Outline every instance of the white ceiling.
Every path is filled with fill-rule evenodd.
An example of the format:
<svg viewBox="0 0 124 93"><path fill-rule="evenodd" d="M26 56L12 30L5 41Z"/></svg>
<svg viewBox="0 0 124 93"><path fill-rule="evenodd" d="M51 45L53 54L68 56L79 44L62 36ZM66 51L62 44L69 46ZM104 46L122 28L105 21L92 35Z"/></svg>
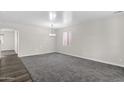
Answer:
<svg viewBox="0 0 124 93"><path fill-rule="evenodd" d="M51 22L50 19L50 12L46 11L1 11L0 14L0 22L15 23L19 24L36 25L41 26L50 27ZM71 12L67 11L63 12L65 11L56 11L58 12L54 12L56 13L56 17L54 21L54 27L56 28L60 28L76 24L89 20L96 19L94 18L99 18L112 15L113 13L113 11L75 11Z"/></svg>

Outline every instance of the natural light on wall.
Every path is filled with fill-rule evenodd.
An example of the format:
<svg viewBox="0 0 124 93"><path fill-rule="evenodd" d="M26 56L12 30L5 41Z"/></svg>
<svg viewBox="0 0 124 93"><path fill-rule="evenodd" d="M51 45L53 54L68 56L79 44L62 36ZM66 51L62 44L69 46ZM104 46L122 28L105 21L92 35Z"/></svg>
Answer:
<svg viewBox="0 0 124 93"><path fill-rule="evenodd" d="M1 34L0 35L0 44L3 44L3 36L5 35Z"/></svg>
<svg viewBox="0 0 124 93"><path fill-rule="evenodd" d="M49 36L51 37L55 37L56 35L54 29L54 22L56 17L56 13L55 12L51 12L50 11L49 16L51 22L50 27L50 31Z"/></svg>
<svg viewBox="0 0 124 93"><path fill-rule="evenodd" d="M63 46L67 46L71 44L71 41L72 37L71 32L63 32Z"/></svg>
<svg viewBox="0 0 124 93"><path fill-rule="evenodd" d="M52 10L49 14L50 20L53 21L54 21L56 17L56 13L53 11Z"/></svg>

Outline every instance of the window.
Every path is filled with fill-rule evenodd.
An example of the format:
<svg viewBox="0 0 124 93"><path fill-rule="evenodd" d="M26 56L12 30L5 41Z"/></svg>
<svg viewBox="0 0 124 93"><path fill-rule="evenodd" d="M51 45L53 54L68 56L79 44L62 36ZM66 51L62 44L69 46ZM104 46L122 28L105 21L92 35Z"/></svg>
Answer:
<svg viewBox="0 0 124 93"><path fill-rule="evenodd" d="M67 46L71 44L71 32L63 32L63 46Z"/></svg>

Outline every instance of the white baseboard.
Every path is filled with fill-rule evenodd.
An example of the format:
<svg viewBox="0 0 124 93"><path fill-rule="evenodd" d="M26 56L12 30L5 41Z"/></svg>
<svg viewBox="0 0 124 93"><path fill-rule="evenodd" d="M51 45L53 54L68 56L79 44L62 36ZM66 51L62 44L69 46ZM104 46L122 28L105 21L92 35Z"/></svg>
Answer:
<svg viewBox="0 0 124 93"><path fill-rule="evenodd" d="M32 56L39 55L43 54L54 53L54 51L52 51L48 52L39 53L31 54L21 54L17 56L19 57L23 57Z"/></svg>
<svg viewBox="0 0 124 93"><path fill-rule="evenodd" d="M118 64L108 61L101 60L92 58L84 57L78 55L74 55L69 53L61 52L59 50L58 54L59 53L71 56L82 58L95 61L102 63L108 64L121 67L124 67L124 65L122 64Z"/></svg>

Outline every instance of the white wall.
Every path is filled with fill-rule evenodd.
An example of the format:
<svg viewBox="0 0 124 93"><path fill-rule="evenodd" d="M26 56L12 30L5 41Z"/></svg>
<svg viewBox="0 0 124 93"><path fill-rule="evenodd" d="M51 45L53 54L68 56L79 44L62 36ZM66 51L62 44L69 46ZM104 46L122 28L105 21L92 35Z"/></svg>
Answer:
<svg viewBox="0 0 124 93"><path fill-rule="evenodd" d="M15 42L14 47L16 53L18 54L18 47L19 49L18 45L19 43L18 39L19 39L18 35L18 31L14 31Z"/></svg>
<svg viewBox="0 0 124 93"><path fill-rule="evenodd" d="M80 57L82 58L86 58L90 59L107 63L122 66L124 66L124 14L120 15L116 15L108 18L100 19L92 20L94 21L85 22L81 24L74 26L69 27L62 29L57 32L57 51L61 53L67 54ZM68 31L72 32L72 41L70 46L64 47L62 44L62 34L64 31Z"/></svg>
<svg viewBox="0 0 124 93"><path fill-rule="evenodd" d="M50 53L55 51L55 39L51 37L49 37L49 35L50 29L41 27L37 27L23 26L23 29L20 29L19 32L19 56L24 56L35 55L39 54Z"/></svg>
<svg viewBox="0 0 124 93"><path fill-rule="evenodd" d="M1 54L1 39L0 42L0 60L2 55Z"/></svg>
<svg viewBox="0 0 124 93"><path fill-rule="evenodd" d="M22 57L23 56L27 56L41 54L54 52L55 50L55 39L50 37L49 36L50 29L49 28L45 28L41 26L27 25L20 24L0 23L0 29L5 28L13 29L17 31L18 31L19 36L18 39L18 48L19 46L18 56Z"/></svg>
<svg viewBox="0 0 124 93"><path fill-rule="evenodd" d="M4 50L14 50L14 45L15 41L14 43L15 39L14 36L14 32L8 31L1 31L1 34L4 34L3 39L3 44L1 44L1 49Z"/></svg>

